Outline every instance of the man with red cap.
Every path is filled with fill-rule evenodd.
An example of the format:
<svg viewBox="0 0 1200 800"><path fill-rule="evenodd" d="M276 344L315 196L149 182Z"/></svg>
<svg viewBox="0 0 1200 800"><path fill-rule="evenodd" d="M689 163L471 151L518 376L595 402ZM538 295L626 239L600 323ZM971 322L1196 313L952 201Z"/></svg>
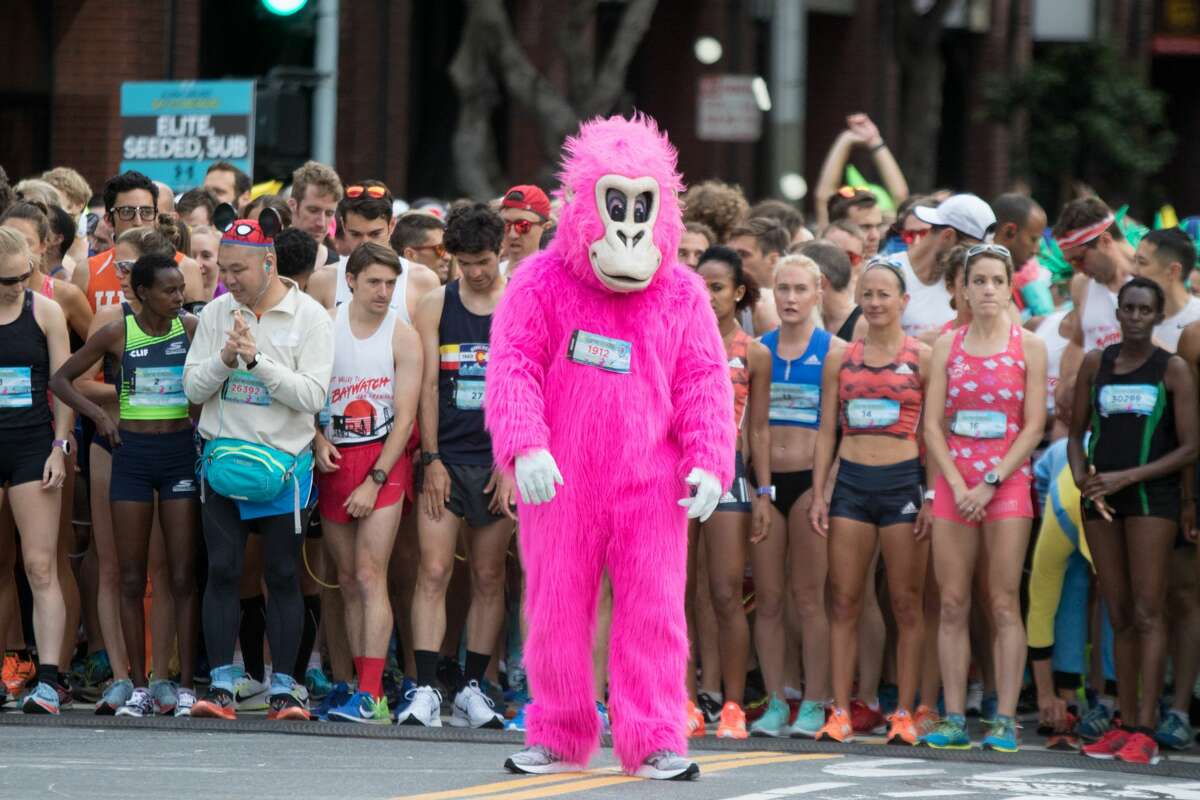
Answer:
<svg viewBox="0 0 1200 800"><path fill-rule="evenodd" d="M503 196L499 213L506 224L501 256L507 261L502 268L503 273L509 276L522 260L541 249L541 238L552 226L550 201L542 189L534 185L517 185L509 189Z"/></svg>
<svg viewBox="0 0 1200 800"><path fill-rule="evenodd" d="M269 697L269 719L309 719L306 689L288 673L297 658L302 631L303 603L298 577L303 530L315 501L312 471L313 419L325 405L333 363L332 321L322 306L277 272L273 238L282 225L273 210L264 210L258 221L237 219L228 205L214 211L214 224L224 231L217 260L228 292L204 307L184 366L183 383L189 401L202 407L198 428L204 447L200 470L203 526L209 566L202 618L207 652L212 668L209 694L193 707L192 715L233 719L245 670L232 664L240 617L239 585L247 536L254 531L262 541L264 578L267 588L266 631L274 666Z"/></svg>

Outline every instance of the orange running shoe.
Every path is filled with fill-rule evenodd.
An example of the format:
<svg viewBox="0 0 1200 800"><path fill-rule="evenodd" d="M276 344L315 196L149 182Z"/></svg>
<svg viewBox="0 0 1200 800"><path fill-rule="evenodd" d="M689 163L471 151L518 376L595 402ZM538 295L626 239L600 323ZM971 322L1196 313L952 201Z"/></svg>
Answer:
<svg viewBox="0 0 1200 800"><path fill-rule="evenodd" d="M914 723L918 737L926 735L934 729L940 721L939 715L931 707L924 705L920 705L917 709L913 716Z"/></svg>
<svg viewBox="0 0 1200 800"><path fill-rule="evenodd" d="M10 696L17 696L23 693L28 682L36 675L37 669L32 657L23 659L17 652L5 652L2 670L2 679Z"/></svg>
<svg viewBox="0 0 1200 800"><path fill-rule="evenodd" d="M744 711L736 702L728 701L724 705L721 711L716 738L744 739L749 737L746 725L746 716Z"/></svg>
<svg viewBox="0 0 1200 800"><path fill-rule="evenodd" d="M228 720L235 720L237 716L236 711L236 702L231 692L219 687L210 687L205 697L194 703L191 710L191 716L197 718L216 718Z"/></svg>
<svg viewBox="0 0 1200 800"><path fill-rule="evenodd" d="M845 709L835 707L831 711L825 724L816 735L816 741L832 741L840 743L849 743L854 741L854 732L851 717Z"/></svg>
<svg viewBox="0 0 1200 800"><path fill-rule="evenodd" d="M899 709L887 718L890 724L887 734L887 745L899 745L916 746L918 739L917 727L913 718L907 710Z"/></svg>
<svg viewBox="0 0 1200 800"><path fill-rule="evenodd" d="M691 699L687 704L687 709L686 713L687 719L688 736L691 738L703 738L706 734L706 725L703 713Z"/></svg>

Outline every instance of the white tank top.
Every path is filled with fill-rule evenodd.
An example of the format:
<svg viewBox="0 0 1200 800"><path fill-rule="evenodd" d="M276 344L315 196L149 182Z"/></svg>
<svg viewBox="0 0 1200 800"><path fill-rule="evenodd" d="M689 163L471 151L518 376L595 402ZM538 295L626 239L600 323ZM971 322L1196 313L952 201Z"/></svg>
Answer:
<svg viewBox="0 0 1200 800"><path fill-rule="evenodd" d="M1154 338L1158 340L1162 347L1172 352L1176 351L1183 331L1189 324L1200 320L1200 299L1190 296L1188 301L1181 310L1171 317L1166 319L1154 329Z"/></svg>
<svg viewBox="0 0 1200 800"><path fill-rule="evenodd" d="M1037 328L1036 335L1045 342L1047 350L1047 408L1052 414L1055 407L1054 393L1060 377L1062 357L1066 347L1071 343L1069 339L1061 335L1060 328L1062 322L1070 311L1068 307L1046 316Z"/></svg>
<svg viewBox="0 0 1200 800"><path fill-rule="evenodd" d="M385 438L392 428L394 412L394 383L395 371L392 341L398 313L395 309L390 310L374 333L368 339L358 339L352 332L349 319L350 303L344 303L337 308L334 324L335 351L328 398L328 421L324 426L324 435L335 445L361 444Z"/></svg>
<svg viewBox="0 0 1200 800"><path fill-rule="evenodd" d="M1121 330L1116 318L1117 294L1089 277L1080 322L1083 338L1083 348L1085 352L1096 349L1101 349L1121 341Z"/></svg>
<svg viewBox="0 0 1200 800"><path fill-rule="evenodd" d="M907 253L898 253L889 257L901 264L909 300L901 319L902 328L907 336L916 337L931 331L940 332L945 324L956 318L956 313L950 306L951 294L947 289L943 280L939 279L933 284L925 284L919 280L912 266Z"/></svg>
<svg viewBox="0 0 1200 800"><path fill-rule="evenodd" d="M401 271L396 284L391 301L390 306L406 324L412 323L407 307L407 284L409 271L412 266L411 262L401 257ZM352 294L346 281L346 266L349 258L342 256L337 263L337 271L335 301L335 306L340 307L350 301Z"/></svg>

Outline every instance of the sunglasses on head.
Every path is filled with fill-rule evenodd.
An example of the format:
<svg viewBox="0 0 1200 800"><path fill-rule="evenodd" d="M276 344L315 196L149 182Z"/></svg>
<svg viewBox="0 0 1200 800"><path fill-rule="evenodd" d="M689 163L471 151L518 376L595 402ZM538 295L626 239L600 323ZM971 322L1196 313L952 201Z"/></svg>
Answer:
<svg viewBox="0 0 1200 800"><path fill-rule="evenodd" d="M33 272L31 267L31 269L22 275L14 277L0 277L0 285L7 286L14 286L22 283L26 281L31 277Z"/></svg>
<svg viewBox="0 0 1200 800"><path fill-rule="evenodd" d="M530 220L520 219L520 220L505 221L505 233L515 230L518 235L526 235L536 223Z"/></svg>
<svg viewBox="0 0 1200 800"><path fill-rule="evenodd" d="M120 219L124 221L132 221L136 216L146 221L152 220L156 217L157 209L152 206L120 206L112 208L112 212Z"/></svg>
<svg viewBox="0 0 1200 800"><path fill-rule="evenodd" d="M426 245L410 248L416 251L432 250L437 257L440 258L444 258L447 252L443 244L434 244L432 245Z"/></svg>
<svg viewBox="0 0 1200 800"><path fill-rule="evenodd" d="M358 185L354 185L347 188L345 192L346 198L355 199L365 194L369 197L375 199L383 198L387 193L386 187L377 185L368 186Z"/></svg>
<svg viewBox="0 0 1200 800"><path fill-rule="evenodd" d="M1011 260L1011 252L1004 246L992 243L987 243L973 246L967 249L964 259L964 264L977 256L984 255L992 255Z"/></svg>

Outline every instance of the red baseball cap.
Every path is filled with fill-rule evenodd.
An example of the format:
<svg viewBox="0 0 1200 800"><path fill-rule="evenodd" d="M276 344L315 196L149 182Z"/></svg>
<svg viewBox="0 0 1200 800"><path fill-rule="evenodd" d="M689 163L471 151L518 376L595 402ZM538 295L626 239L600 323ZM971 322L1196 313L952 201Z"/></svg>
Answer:
<svg viewBox="0 0 1200 800"><path fill-rule="evenodd" d="M545 220L550 219L551 211L549 199L543 190L535 185L518 185L510 188L505 193L501 203L501 207L530 211L537 214Z"/></svg>

